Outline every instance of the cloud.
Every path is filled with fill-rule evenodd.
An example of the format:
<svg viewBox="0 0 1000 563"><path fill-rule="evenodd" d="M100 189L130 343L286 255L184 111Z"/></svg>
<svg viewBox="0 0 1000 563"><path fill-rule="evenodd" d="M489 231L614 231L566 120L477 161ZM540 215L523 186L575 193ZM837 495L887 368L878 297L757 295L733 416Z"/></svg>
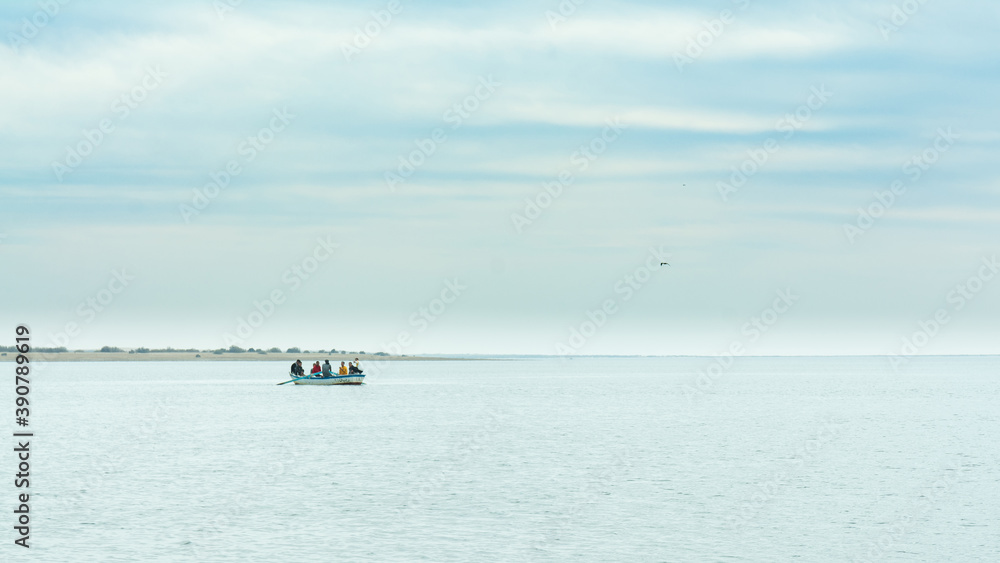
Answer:
<svg viewBox="0 0 1000 563"><path fill-rule="evenodd" d="M404 319L446 275L460 275L478 283L450 336L488 333L493 320L513 326L511 310L549 327L566 326L652 245L670 245L684 264L645 298L648 304L618 318L620 334L635 336L677 311L664 330L685 333L679 319L709 327L689 338L692 348L708 348L721 323L739 320L775 289L793 281L821 305L802 305L802 332L842 317L885 327L923 306L918 294L932 286L907 266L917 256L958 269L994 240L998 191L992 156L997 141L993 42L994 3L927 4L886 41L876 27L893 6L854 2L699 3L589 2L553 30L544 12L555 5L527 2L469 5L410 3L350 62L343 53L379 7L320 2L244 3L221 19L207 1L144 5L100 1L72 4L18 51L0 45L0 72L11 86L0 90L0 227L8 237L0 249L45 280L38 286L4 276L0 289L24 296L24 311L44 311L56 325L87 290L121 262L140 267L156 281L123 301L122 319L178 314L221 328L267 290L314 233L331 232L344 239L345 255L279 327L295 333L295 318L322 307L364 317L376 328ZM840 225L900 174L905 159L924 149L941 126L961 132L961 140L856 248L846 245ZM189 226L177 211L238 153L240 144L266 126L274 109L287 107L297 117ZM771 136L781 140L781 148L730 203L721 202L715 186ZM523 236L512 230L509 217L565 169L575 180ZM115 130L61 183L50 168L104 119L114 120ZM383 177L439 127L449 138L393 193ZM616 117L629 127L620 139L584 170L571 157ZM788 139L777 132L777 122L806 103L811 89L823 85L836 94ZM502 85L455 129L444 113L473 94L481 77L492 77ZM151 66L168 76L124 119L112 105L139 86ZM36 6L10 3L0 10L5 29L15 31ZM703 52L679 72L674 59L701 35ZM710 42L703 34L725 7L736 15ZM112 315L99 330L127 334ZM632 349L621 335L607 351ZM649 340L651 354L665 350Z"/></svg>

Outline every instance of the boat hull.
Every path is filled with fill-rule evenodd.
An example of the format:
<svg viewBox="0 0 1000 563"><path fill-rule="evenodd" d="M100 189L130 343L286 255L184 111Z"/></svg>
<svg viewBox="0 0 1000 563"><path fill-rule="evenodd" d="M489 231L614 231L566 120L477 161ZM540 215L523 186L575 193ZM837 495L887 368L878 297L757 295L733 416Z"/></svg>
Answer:
<svg viewBox="0 0 1000 563"><path fill-rule="evenodd" d="M318 378L312 377L301 379L294 381L294 385L359 385L363 384L364 378L364 374L354 374L343 376L336 376L325 378Z"/></svg>

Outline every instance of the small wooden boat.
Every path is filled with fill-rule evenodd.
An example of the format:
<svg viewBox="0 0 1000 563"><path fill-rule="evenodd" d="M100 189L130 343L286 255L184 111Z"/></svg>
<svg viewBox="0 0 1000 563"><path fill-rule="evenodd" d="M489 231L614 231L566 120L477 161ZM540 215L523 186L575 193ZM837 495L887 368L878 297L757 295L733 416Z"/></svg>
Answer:
<svg viewBox="0 0 1000 563"><path fill-rule="evenodd" d="M294 381L294 385L359 385L363 384L365 374L337 375L327 377L323 377L318 375L298 379Z"/></svg>

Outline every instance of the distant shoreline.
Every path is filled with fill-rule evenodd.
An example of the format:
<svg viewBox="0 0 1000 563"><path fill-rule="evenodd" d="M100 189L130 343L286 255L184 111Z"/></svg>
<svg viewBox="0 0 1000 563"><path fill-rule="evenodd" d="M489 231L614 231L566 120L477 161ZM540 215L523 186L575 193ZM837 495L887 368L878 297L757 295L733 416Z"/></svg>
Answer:
<svg viewBox="0 0 1000 563"><path fill-rule="evenodd" d="M435 356L408 355L402 356L352 353L348 354L312 352L291 353L279 352L262 354L255 352L225 352L218 355L212 351L193 352L189 351L161 352L108 352L90 351L36 352L29 352L30 360L38 362L115 362L132 361L136 362L151 361L272 361L290 362L301 359L304 364L329 359L332 363L353 361L357 357L363 362L388 361L496 361L558 359L568 360L607 359L683 359L698 358L712 360L715 356L683 355L582 355L568 356L546 355L484 355L472 354L460 356L451 355ZM743 359L836 359L859 358L888 358L888 355L868 354L852 355L745 355ZM1000 357L1000 354L937 354L914 356L910 359L977 357ZM18 353L8 351L0 353L0 362L14 361Z"/></svg>
<svg viewBox="0 0 1000 563"><path fill-rule="evenodd" d="M156 352L140 353L118 352L69 351L52 353L33 352L29 353L30 360L40 362L94 362L107 361L111 362L134 361L271 361L291 362L300 359L306 364L329 359L332 363L347 362L359 357L363 367L366 362L387 361L464 361L466 358L451 358L423 356L388 356L369 354L334 354L314 352L290 353L283 352L262 354L254 352L241 352L216 354L212 352ZM13 361L18 354L14 352L4 352L5 356L0 356L0 361Z"/></svg>

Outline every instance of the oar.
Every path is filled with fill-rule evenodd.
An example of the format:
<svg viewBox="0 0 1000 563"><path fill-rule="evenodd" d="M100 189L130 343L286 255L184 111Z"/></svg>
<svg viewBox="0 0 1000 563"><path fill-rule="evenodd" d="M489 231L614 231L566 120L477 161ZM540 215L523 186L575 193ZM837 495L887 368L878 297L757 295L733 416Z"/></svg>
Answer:
<svg viewBox="0 0 1000 563"><path fill-rule="evenodd" d="M282 385L302 379L310 378L312 374L311 374L296 378L290 380L279 383L276 385Z"/></svg>

